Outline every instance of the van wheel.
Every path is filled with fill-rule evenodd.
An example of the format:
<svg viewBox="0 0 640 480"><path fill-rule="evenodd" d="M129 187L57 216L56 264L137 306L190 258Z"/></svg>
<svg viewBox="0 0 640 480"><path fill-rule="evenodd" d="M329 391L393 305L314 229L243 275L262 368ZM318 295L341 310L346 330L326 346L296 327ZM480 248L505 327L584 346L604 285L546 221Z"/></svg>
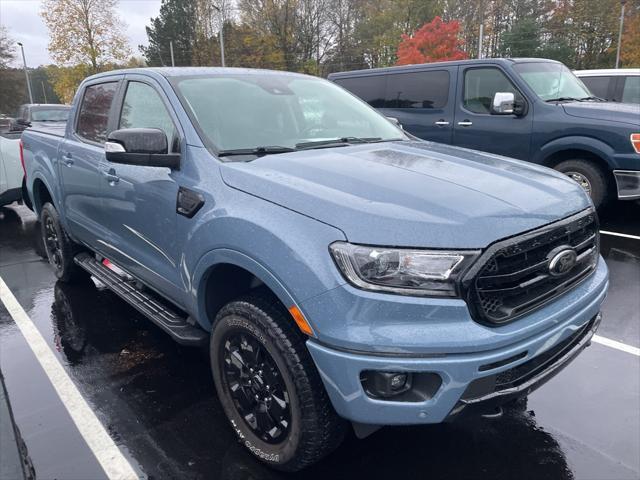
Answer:
<svg viewBox="0 0 640 480"><path fill-rule="evenodd" d="M89 274L74 263L73 258L80 248L73 243L64 230L60 222L58 213L54 206L50 203L45 203L42 209L40 219L42 239L47 257L54 270L56 276L61 282L71 283L89 278Z"/></svg>
<svg viewBox="0 0 640 480"><path fill-rule="evenodd" d="M277 469L287 471L297 471L318 461L336 448L343 440L346 430L346 422L335 413L316 368L304 343L305 337L276 299L267 292L257 291L228 304L218 313L211 337L210 348L211 363L216 389L223 408L241 443L260 460Z"/></svg>
<svg viewBox="0 0 640 480"><path fill-rule="evenodd" d="M571 178L579 184L590 196L596 208L599 208L605 204L609 196L607 176L597 164L590 160L576 159L561 162L555 166L556 170L563 173Z"/></svg>

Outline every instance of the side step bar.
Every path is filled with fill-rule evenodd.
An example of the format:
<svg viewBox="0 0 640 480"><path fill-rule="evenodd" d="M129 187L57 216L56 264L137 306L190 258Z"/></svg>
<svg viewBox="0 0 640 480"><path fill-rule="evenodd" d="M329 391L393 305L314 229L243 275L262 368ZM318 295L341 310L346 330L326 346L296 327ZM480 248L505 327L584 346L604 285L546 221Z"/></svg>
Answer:
<svg viewBox="0 0 640 480"><path fill-rule="evenodd" d="M206 344L209 337L208 333L198 327L191 324L187 321L187 317L182 316L177 313L155 294L151 292L142 290L136 286L135 280L123 278L95 259L90 253L80 253L74 257L75 263L102 282L113 292L170 335L174 340L183 345L196 346Z"/></svg>

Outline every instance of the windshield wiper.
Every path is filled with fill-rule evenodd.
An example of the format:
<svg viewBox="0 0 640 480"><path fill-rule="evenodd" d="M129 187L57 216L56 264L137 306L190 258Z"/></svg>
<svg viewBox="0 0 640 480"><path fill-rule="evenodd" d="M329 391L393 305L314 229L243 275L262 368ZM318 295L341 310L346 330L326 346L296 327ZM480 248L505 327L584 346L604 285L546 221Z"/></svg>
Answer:
<svg viewBox="0 0 640 480"><path fill-rule="evenodd" d="M573 97L557 97L559 98L555 98L546 100L546 102L553 102L572 101L577 101L579 102L583 100L584 99L580 99Z"/></svg>
<svg viewBox="0 0 640 480"><path fill-rule="evenodd" d="M218 152L218 157L230 156L245 155L257 155L259 156L271 154L275 154L291 152L297 150L294 148L282 146L258 146L260 147L237 149L222 150Z"/></svg>
<svg viewBox="0 0 640 480"><path fill-rule="evenodd" d="M586 101L591 100L600 102L604 102L608 101L604 99L603 98L595 96L590 96L586 97L583 97L579 100L584 101Z"/></svg>
<svg viewBox="0 0 640 480"><path fill-rule="evenodd" d="M354 144L367 143L372 143L382 141L382 138L378 137L368 137L364 138L360 137L354 137L343 137L334 139L303 142L296 144L296 148L299 149L326 148L341 146L346 146Z"/></svg>

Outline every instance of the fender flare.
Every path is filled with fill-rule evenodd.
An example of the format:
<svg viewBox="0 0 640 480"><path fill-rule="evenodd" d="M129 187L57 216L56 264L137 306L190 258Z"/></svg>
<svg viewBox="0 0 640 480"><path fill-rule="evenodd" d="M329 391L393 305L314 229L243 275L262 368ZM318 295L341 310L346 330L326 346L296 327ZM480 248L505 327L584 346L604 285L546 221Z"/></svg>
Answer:
<svg viewBox="0 0 640 480"><path fill-rule="evenodd" d="M235 265L251 273L268 287L287 308L293 305L299 306L289 291L271 271L255 260L242 252L226 248L220 248L209 251L200 257L191 276L188 301L196 315L196 319L203 329L211 331L212 319L207 318L205 287L207 283L207 275L215 266L225 264Z"/></svg>
<svg viewBox="0 0 640 480"><path fill-rule="evenodd" d="M43 175L41 171L36 171L33 173L33 177L31 181L27 182L27 191L29 192L32 202L35 214L39 216L40 214L40 210L37 206L36 192L35 192L33 187L38 180L42 182L45 186L49 192L58 212L62 214L60 207L61 201L60 203L59 198L58 191L52 187L50 183L47 179L45 175Z"/></svg>
<svg viewBox="0 0 640 480"><path fill-rule="evenodd" d="M568 136L555 139L543 145L535 155L533 162L548 166L547 159L556 153L569 150L581 150L586 151L602 159L607 164L610 169L614 168L613 158L615 153L613 148L603 141L591 137L575 136Z"/></svg>

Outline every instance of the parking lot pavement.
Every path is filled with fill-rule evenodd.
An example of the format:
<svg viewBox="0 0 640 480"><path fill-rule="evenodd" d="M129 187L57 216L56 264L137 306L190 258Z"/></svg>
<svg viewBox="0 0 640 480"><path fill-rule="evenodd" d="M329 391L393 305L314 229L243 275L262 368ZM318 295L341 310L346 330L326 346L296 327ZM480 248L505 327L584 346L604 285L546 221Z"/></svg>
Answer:
<svg viewBox="0 0 640 480"><path fill-rule="evenodd" d="M276 479L282 476L258 463L238 444L215 397L206 352L181 347L111 293L91 283L71 286L55 282L53 272L34 250L35 218L23 206L0 209L0 275L91 409L134 469L154 478ZM602 251L610 268L611 288L603 309L604 319L596 341L559 375L529 397L527 408L509 410L499 419L474 418L457 423L431 426L384 428L361 442L352 437L326 460L299 475L305 478L398 477L539 479L543 478L632 479L640 478L640 340L640 239L602 234ZM0 363L17 428L27 447L29 458L39 478L106 478L96 450L89 447L83 422L73 418L6 308L0 302ZM601 229L627 235L639 235L640 205L626 204L605 214ZM602 344L608 339L622 343L623 350Z"/></svg>

